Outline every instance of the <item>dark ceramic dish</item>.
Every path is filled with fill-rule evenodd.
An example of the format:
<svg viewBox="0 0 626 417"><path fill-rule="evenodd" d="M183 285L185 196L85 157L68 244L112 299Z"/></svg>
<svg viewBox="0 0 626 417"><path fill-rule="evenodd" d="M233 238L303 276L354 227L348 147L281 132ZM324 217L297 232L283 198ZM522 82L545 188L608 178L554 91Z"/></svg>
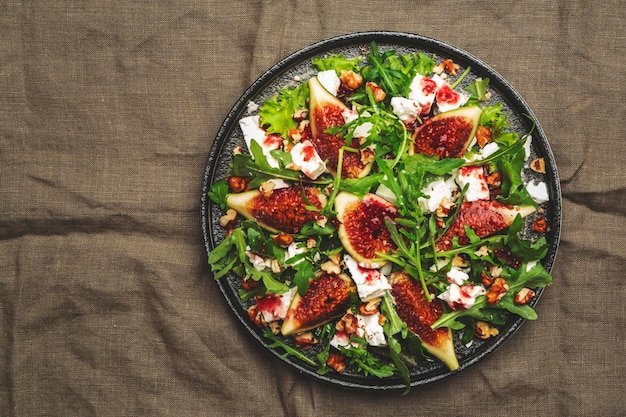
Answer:
<svg viewBox="0 0 626 417"><path fill-rule="evenodd" d="M461 66L460 72L470 65L471 71L465 81L470 84L477 77L490 78L489 89L492 93L491 101L502 102L512 128L522 136L532 130L534 121L532 151L533 157L544 157L546 164L546 173L544 179L548 186L550 200L547 204L545 216L549 226L547 238L551 248L542 263L549 273L554 263L558 245L561 220L561 194L555 161L544 133L533 114L519 94L495 71L468 53L439 41L412 34L392 32L366 32L345 35L319 42L294 53L273 66L249 87L236 103L220 127L207 160L203 181L201 199L201 221L203 237L207 254L223 239L224 230L218 225L219 217L223 214L206 195L213 183L227 176L233 148L243 144L242 135L237 121L246 114L248 102L261 103L264 99L271 98L280 89L311 77L317 72L310 63L311 58L334 53L341 53L348 57L360 55L362 47L367 47L374 40L381 51L394 49L401 53L422 51L429 55L435 55L437 60L449 58ZM407 388L400 378L381 379L348 372L341 375L333 372L323 375L317 374L315 368L290 357L281 357L282 351L270 348L260 329L249 320L246 311L247 305L241 301L237 292L240 286L240 277L227 276L216 282L228 305L241 324L258 344L288 366L300 373L321 381L343 387L364 390L394 390ZM458 370L451 372L439 361L423 362L411 370L411 386L417 386L439 380L461 372L502 346L522 325L523 319L511 316L497 337L484 341L474 341L469 347L463 346L455 336L455 345L460 365ZM542 292L541 288L532 303L535 304ZM317 352L312 348L311 356Z"/></svg>

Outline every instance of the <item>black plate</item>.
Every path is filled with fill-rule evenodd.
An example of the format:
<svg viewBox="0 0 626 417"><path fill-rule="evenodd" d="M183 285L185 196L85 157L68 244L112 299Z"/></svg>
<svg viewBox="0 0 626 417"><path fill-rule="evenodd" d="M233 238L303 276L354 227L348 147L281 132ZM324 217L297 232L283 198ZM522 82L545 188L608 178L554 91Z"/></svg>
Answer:
<svg viewBox="0 0 626 417"><path fill-rule="evenodd" d="M470 82L477 77L490 78L489 90L493 93L491 100L502 102L512 128L522 136L532 130L535 120L532 149L533 157L544 157L546 164L546 173L544 179L548 186L550 200L547 204L545 216L550 230L546 236L550 245L549 253L542 262L549 273L552 268L558 247L561 219L561 194L555 161L544 133L530 109L517 92L495 71L466 52L436 40L412 34L392 32L364 32L335 37L312 45L294 53L273 66L251 85L235 104L219 129L206 163L201 196L201 215L202 231L207 255L223 238L224 230L219 225L219 219L223 212L206 197L211 185L227 175L233 148L243 144L242 135L237 121L248 113L247 104L252 101L259 104L265 99L270 98L280 89L307 79L317 72L310 63L311 58L334 53L341 53L348 57L360 55L362 48L375 41L381 50L394 49L401 53L421 51L436 56L437 61L448 57L461 66L460 72L470 65L471 71L465 81ZM407 386L398 378L382 379L347 373L318 375L315 368L290 357L282 358L281 352L270 348L262 335L262 331L248 319L246 307L237 294L241 278L229 276L216 281L230 308L241 324L260 345L287 365L299 372L321 381L344 387L365 390L390 390L403 389ZM422 385L457 374L496 350L516 332L524 320L513 315L497 337L484 341L475 341L468 347L462 345L455 336L455 345L460 365L458 370L451 372L438 361L423 363L411 371L411 386ZM539 289L536 297L533 301L533 306L543 291Z"/></svg>

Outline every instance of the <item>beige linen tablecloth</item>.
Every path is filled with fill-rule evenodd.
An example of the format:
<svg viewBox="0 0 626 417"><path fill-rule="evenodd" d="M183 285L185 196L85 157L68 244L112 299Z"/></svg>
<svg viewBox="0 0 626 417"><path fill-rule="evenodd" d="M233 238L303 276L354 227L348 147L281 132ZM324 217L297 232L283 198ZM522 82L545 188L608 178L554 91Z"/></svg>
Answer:
<svg viewBox="0 0 626 417"><path fill-rule="evenodd" d="M624 176L626 79L626 14L622 2L560 1L395 1L80 1L8 1L0 2L0 364L0 416L319 416L323 415L470 416L614 416L626 414L625 253L626 180ZM221 122L242 92L275 62L306 45L340 34L373 30L404 31L438 39L461 48L493 67L525 98L548 136L559 170L563 194L563 236L553 272L555 284L546 290L538 305L539 321L527 323L496 353L454 377L412 390L408 395L346 391L301 376L261 350L234 320L209 273L200 233L199 206L204 163Z"/></svg>

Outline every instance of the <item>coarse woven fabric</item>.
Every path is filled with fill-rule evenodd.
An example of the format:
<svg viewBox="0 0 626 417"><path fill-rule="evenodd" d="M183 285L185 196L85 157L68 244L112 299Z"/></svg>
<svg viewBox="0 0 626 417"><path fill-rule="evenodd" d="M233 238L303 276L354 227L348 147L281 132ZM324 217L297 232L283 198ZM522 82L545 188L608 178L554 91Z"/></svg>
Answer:
<svg viewBox="0 0 626 417"><path fill-rule="evenodd" d="M626 12L621 1L553 1L270 1L22 1L1 2L0 6L0 416L339 416L412 415L447 416L614 416L626 414L625 269L626 182L624 168L626 130L621 115L625 107ZM245 89L275 62L306 45L340 34L373 30L404 31L438 39L465 50L493 67L526 99L547 134L558 165L563 194L563 226L561 246L553 270L555 284L546 290L537 307L540 320L526 323L501 349L457 376L410 391L408 395L346 391L302 377L257 347L238 325L210 277L199 229L200 186L205 161L222 120Z"/></svg>

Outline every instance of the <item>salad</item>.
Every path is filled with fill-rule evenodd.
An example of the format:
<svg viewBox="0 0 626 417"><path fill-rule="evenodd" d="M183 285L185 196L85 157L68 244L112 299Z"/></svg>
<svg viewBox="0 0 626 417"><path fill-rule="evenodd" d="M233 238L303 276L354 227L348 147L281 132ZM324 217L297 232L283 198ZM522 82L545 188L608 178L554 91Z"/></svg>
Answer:
<svg viewBox="0 0 626 417"><path fill-rule="evenodd" d="M497 336L512 314L532 321L538 317L532 306L537 290L553 283L541 261L548 252L545 206L550 197L544 180L545 162L531 155L532 130L521 136L512 129L502 103L492 101L488 79L469 79L470 67L463 69L452 60L422 53L399 53L393 49L382 51L374 41L355 58L333 53L310 60L315 72L309 79L294 79L294 83L261 103L249 103L248 113L239 120L243 146L235 148L228 176L213 183L207 196L223 211L224 239L209 254L208 260L215 280L234 275L241 280L239 295L247 307L250 320L260 327L271 348L278 349L324 375L330 372L351 373L382 378L401 378L410 387L411 370L423 362L442 363L452 371L459 368L458 349Z"/></svg>

